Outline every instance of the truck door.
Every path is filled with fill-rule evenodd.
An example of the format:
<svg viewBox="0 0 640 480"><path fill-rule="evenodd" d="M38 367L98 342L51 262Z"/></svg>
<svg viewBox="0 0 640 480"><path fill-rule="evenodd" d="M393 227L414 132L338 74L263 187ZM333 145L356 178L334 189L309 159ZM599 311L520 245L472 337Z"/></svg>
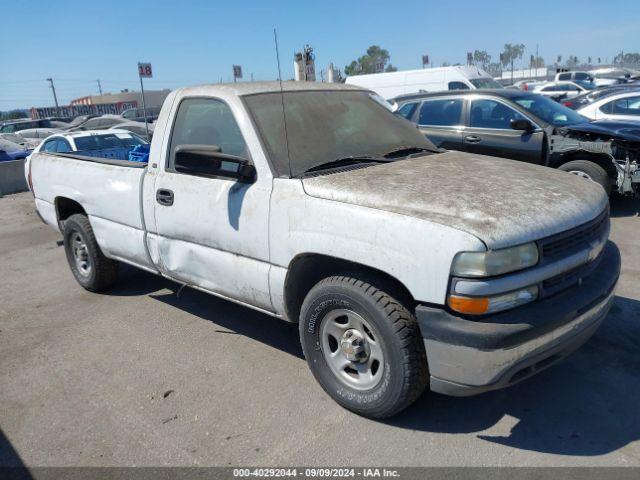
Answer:
<svg viewBox="0 0 640 480"><path fill-rule="evenodd" d="M508 158L534 163L541 163L544 133L541 129L533 132L526 132L512 129L510 123L512 119L524 119L525 117L507 104L495 99L483 98L475 98L471 100L468 117L468 126L464 133L465 150L472 153Z"/></svg>
<svg viewBox="0 0 640 480"><path fill-rule="evenodd" d="M155 199L154 210L159 268L164 274L187 284L199 287L216 294L272 311L268 285L269 261L268 228L270 195L272 184L272 177L259 169L255 183L239 183L235 179L180 172L175 171L175 149L181 145L203 145L220 147L220 152L244 158L252 162L251 154L239 123L250 129L250 122L245 118L240 122L236 121L237 115L246 115L238 103L234 111L225 101L214 98L182 98L174 108L174 121L166 149L166 157L160 160L164 163L155 180Z"/></svg>
<svg viewBox="0 0 640 480"><path fill-rule="evenodd" d="M462 141L464 128L462 116L464 101L462 98L438 98L426 100L421 105L417 114L417 121L419 129L428 139L438 147L453 150L464 150L464 146Z"/></svg>

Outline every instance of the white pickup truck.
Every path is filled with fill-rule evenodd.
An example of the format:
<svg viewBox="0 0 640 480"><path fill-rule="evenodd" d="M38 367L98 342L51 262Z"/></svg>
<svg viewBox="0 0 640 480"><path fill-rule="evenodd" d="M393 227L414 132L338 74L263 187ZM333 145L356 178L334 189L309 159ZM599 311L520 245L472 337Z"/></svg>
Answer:
<svg viewBox="0 0 640 480"><path fill-rule="evenodd" d="M609 240L608 197L599 185L574 175L521 162L437 149L409 123L393 115L365 90L350 86L285 82L241 84L201 86L173 91L166 100L156 125L148 164L81 156L76 153L34 153L26 171L40 217L63 234L68 263L77 281L90 292L106 289L116 281L120 261L298 324L306 361L319 383L338 403L360 414L381 419L397 413L418 398L428 384L433 391L454 395L469 395L511 385L551 365L585 342L602 322L612 302L620 268L619 250Z"/></svg>

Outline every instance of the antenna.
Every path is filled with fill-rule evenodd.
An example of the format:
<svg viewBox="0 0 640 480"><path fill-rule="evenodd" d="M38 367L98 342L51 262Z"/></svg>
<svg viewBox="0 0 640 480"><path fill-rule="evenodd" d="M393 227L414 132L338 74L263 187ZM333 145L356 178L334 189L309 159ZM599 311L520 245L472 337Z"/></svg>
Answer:
<svg viewBox="0 0 640 480"><path fill-rule="evenodd" d="M289 169L289 173L290 177L292 176L291 163L290 153L289 148L287 127L285 106L284 103L284 98L282 82L280 63L278 44L276 29L274 27L274 39L276 52L278 71L278 77L280 88L282 108L283 118L284 123L285 141L287 149L287 154Z"/></svg>

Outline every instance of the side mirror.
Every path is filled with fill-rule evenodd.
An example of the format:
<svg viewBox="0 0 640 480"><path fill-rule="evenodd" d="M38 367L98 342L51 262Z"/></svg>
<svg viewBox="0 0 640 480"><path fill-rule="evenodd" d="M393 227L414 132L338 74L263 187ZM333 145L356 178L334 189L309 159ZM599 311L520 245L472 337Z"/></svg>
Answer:
<svg viewBox="0 0 640 480"><path fill-rule="evenodd" d="M527 132L531 132L535 130L535 128L533 124L527 119L512 119L510 122L510 127L515 130L519 130Z"/></svg>
<svg viewBox="0 0 640 480"><path fill-rule="evenodd" d="M242 183L252 183L255 181L256 173L255 167L243 158L222 153L220 147L215 145L179 145L175 150L175 158L174 167L176 171L189 174L208 177L218 177L233 178Z"/></svg>

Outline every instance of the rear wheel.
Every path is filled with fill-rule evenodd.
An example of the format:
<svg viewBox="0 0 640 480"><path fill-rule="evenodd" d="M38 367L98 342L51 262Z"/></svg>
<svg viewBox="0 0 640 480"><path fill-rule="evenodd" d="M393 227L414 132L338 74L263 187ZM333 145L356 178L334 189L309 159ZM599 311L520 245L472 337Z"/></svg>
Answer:
<svg viewBox="0 0 640 480"><path fill-rule="evenodd" d="M428 380L427 363L422 337L414 315L400 302L383 290L356 278L347 276L336 276L325 279L312 288L303 303L300 321L301 342L306 359L313 374L323 388L337 403L359 414L373 418L384 418L394 415L415 401L425 389Z"/></svg>
<svg viewBox="0 0 640 480"><path fill-rule="evenodd" d="M602 186L607 194L608 196L611 191L611 181L605 169L596 163L588 160L573 160L560 166L559 169L592 181Z"/></svg>
<svg viewBox="0 0 640 480"><path fill-rule="evenodd" d="M71 270L78 283L86 289L95 292L103 290L111 286L117 280L119 263L104 256L97 242L88 218L81 214L76 214L69 217L64 223L64 243L66 256Z"/></svg>

